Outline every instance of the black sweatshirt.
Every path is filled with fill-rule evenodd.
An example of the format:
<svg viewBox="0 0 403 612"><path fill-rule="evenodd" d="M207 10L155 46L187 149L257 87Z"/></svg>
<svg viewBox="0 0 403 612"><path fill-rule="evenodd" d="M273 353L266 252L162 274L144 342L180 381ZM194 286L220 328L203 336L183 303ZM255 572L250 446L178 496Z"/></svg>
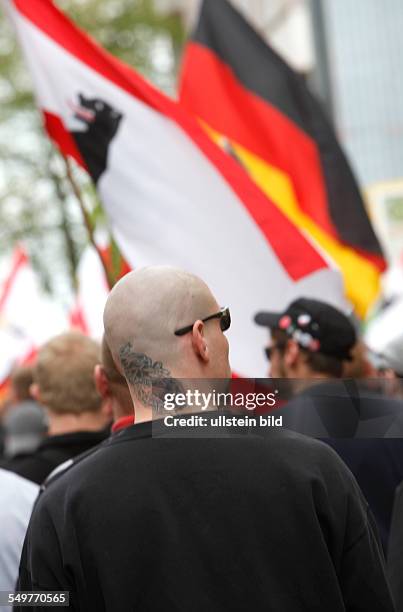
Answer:
<svg viewBox="0 0 403 612"><path fill-rule="evenodd" d="M110 434L110 428L97 431L81 431L51 436L45 438L35 452L18 455L12 458L4 460L0 463L0 467L13 472L40 485L55 468L66 461L75 457L87 451L105 440Z"/></svg>
<svg viewBox="0 0 403 612"><path fill-rule="evenodd" d="M217 439L157 439L152 437L150 423L133 426L118 433L52 482L39 498L31 520L22 556L18 590L70 590L71 609L87 612L166 611L199 612L261 610L267 612L388 612L394 609L385 577L383 560L372 517L354 478L334 452L323 443L292 433L284 432L270 436L249 435Z"/></svg>

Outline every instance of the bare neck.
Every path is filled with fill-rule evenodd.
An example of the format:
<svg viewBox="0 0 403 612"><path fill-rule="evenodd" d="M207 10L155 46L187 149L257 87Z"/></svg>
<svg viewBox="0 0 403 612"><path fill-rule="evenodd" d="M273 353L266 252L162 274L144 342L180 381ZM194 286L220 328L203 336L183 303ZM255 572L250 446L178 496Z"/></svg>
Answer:
<svg viewBox="0 0 403 612"><path fill-rule="evenodd" d="M138 402L135 403L134 416L134 420L135 424L137 424L152 421L155 416L153 413L153 409Z"/></svg>
<svg viewBox="0 0 403 612"><path fill-rule="evenodd" d="M58 414L47 410L48 420L48 435L58 435L83 431L101 431L107 424L103 418L99 414L90 412L84 412L80 414L66 413L68 414Z"/></svg>
<svg viewBox="0 0 403 612"><path fill-rule="evenodd" d="M299 372L292 377L295 378L293 387L295 392L300 393L321 381L325 380L334 379L331 375L322 373L316 372L304 367L305 368L301 368Z"/></svg>

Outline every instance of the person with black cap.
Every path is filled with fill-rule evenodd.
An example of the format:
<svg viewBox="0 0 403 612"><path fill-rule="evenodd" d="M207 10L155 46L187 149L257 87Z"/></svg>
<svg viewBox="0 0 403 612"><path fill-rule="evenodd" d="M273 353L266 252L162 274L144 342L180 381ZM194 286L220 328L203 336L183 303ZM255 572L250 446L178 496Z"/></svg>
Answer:
<svg viewBox="0 0 403 612"><path fill-rule="evenodd" d="M366 497L377 522L385 552L388 541L395 489L403 479L403 448L399 438L385 439L388 434L399 421L401 405L377 393L367 385L351 379L342 379L346 364L351 363L354 349L358 341L355 329L348 317L331 305L315 299L300 298L291 303L283 313L261 312L256 315L255 323L270 329L271 343L265 350L270 362L270 373L273 378L294 379L288 381L293 397L282 409L284 426L294 430L323 440L333 448L351 469Z"/></svg>
<svg viewBox="0 0 403 612"><path fill-rule="evenodd" d="M265 349L267 357L270 361L270 375L275 378L296 378L300 379L325 378L341 378L343 369L343 361L351 361L351 352L358 339L353 325L345 315L329 304L318 300L304 298L300 298L291 303L283 313L261 312L256 315L255 320L257 324L268 328L271 332L271 345Z"/></svg>
<svg viewBox="0 0 403 612"><path fill-rule="evenodd" d="M357 337L354 326L344 314L329 304L315 299L301 298L291 303L283 313L261 312L255 316L256 323L270 329L271 343L265 350L270 363L270 374L272 378L288 379L281 384L292 398L287 404L284 410L283 421L285 426L304 434L320 438L337 437L353 437L356 433L359 420L359 408L354 402L354 391L341 380L343 372L343 364L352 359L352 350L356 343Z"/></svg>

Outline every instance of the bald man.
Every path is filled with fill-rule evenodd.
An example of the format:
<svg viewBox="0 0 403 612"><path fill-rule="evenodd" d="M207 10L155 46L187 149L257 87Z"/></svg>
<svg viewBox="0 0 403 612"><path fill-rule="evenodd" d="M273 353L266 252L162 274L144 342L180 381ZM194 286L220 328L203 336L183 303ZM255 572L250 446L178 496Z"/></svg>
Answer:
<svg viewBox="0 0 403 612"><path fill-rule="evenodd" d="M203 379L230 379L231 373L228 355L229 351L228 342L222 330L231 323L227 309L221 308L205 283L198 278L186 272L166 267L149 267L128 275L113 288L106 305L104 315L105 337L114 359L127 381L134 402L137 423L152 419L151 409L158 409L159 399L152 391L156 388L169 392L181 391L180 380Z"/></svg>
<svg viewBox="0 0 403 612"><path fill-rule="evenodd" d="M136 411L136 424L121 431L50 484L35 507L22 554L18 590L69 590L71 609L88 612L145 611L268 611L325 610L329 612L392 612L393 608L371 515L353 477L331 449L311 439L285 432L275 436L228 434L225 439L210 436L185 438L153 437L152 418L159 418L163 391L185 387L187 379L197 378L209 385L208 380L229 376L228 343L224 334L230 323L229 310L221 308L205 284L198 278L176 269L160 267L139 270L127 276L111 291L104 314L106 338L116 364L127 381Z"/></svg>

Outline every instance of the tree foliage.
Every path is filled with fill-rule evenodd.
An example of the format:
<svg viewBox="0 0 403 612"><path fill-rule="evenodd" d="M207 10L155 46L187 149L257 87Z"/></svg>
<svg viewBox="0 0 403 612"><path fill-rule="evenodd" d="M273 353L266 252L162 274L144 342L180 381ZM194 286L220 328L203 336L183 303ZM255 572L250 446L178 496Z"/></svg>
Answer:
<svg viewBox="0 0 403 612"><path fill-rule="evenodd" d="M67 181L64 163L43 132L42 120L33 100L31 81L13 31L5 16L0 13L0 257L10 252L18 241L23 242L48 289L67 300L71 294L76 266L81 252L88 240L79 208ZM152 0L57 0L57 4L82 28L113 54L138 70L160 88L170 94L174 93L178 63L185 36L182 21L177 14L161 14L156 11ZM86 203L90 205L94 217L101 215L95 193L88 179L78 172L78 178Z"/></svg>

